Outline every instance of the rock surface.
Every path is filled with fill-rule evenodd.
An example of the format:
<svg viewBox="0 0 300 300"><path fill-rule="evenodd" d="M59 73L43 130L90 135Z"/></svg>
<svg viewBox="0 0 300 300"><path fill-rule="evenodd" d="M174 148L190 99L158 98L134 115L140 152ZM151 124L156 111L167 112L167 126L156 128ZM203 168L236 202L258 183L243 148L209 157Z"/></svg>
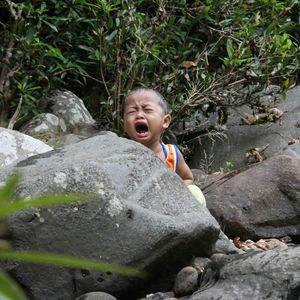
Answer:
<svg viewBox="0 0 300 300"><path fill-rule="evenodd" d="M0 167L2 167L18 161L23 160L31 156L46 152L53 150L53 148L47 145L39 140L29 136L16 131L0 127Z"/></svg>
<svg viewBox="0 0 300 300"><path fill-rule="evenodd" d="M242 125L241 118L246 111L251 114L252 110L248 107L242 107L236 111L231 113L226 124L227 129L223 133L228 137L218 138L212 138L205 135L193 144L193 157L190 166L197 169L202 168L207 168L214 172L218 171L225 166L226 162L233 163L234 168L239 168L245 166L248 162L246 158L246 153L249 148L260 148L269 145L265 152L267 158L275 155L284 154L291 155L300 159L300 147L297 139L296 142L299 145L294 144L288 145L289 141L293 138L300 138L300 105L299 101L300 93L300 86L297 86L287 92L287 99L276 103L276 108L280 109L283 113L281 119L276 122L268 122L263 124L247 125Z"/></svg>
<svg viewBox="0 0 300 300"><path fill-rule="evenodd" d="M29 250L46 251L65 254L128 265L143 269L153 274L151 290L160 284L165 284L169 278L166 274L175 274L174 270L183 266L194 256L210 256L219 235L219 225L206 209L195 200L181 180L164 163L145 147L132 141L106 134L93 137L48 153L32 157L13 166L0 169L0 182L5 180L17 168L24 176L15 193L17 198L33 197L44 194L75 192L95 193L98 199L85 203L38 209L34 209L10 216L8 220L8 226L14 248L18 250ZM48 299L73 299L87 292L98 291L108 292L119 299L135 299L134 293L142 292L144 287L142 281L105 272L16 263L6 263L5 268L25 289L31 300Z"/></svg>
<svg viewBox="0 0 300 300"><path fill-rule="evenodd" d="M285 156L275 156L258 164L253 165L248 169L238 174L216 175L212 175L212 180L198 182L202 189L207 200L207 206L211 213L218 221L225 234L231 238L239 237L243 240L251 239L256 241L260 238L279 238L288 235L297 243L300 241L300 160Z"/></svg>
<svg viewBox="0 0 300 300"><path fill-rule="evenodd" d="M96 123L86 108L83 101L70 91L55 91L52 95L43 101L44 110L46 110L46 113L42 113L37 115L21 127L20 131L46 142L56 148L64 144L75 143L83 139L96 134L98 130L97 129Z"/></svg>
<svg viewBox="0 0 300 300"><path fill-rule="evenodd" d="M84 294L74 300L117 300L116 298L106 293L102 292L92 292Z"/></svg>
<svg viewBox="0 0 300 300"><path fill-rule="evenodd" d="M64 120L67 127L67 131L70 133L82 134L82 126L89 126L93 127L96 123L86 108L84 104L83 100L78 97L73 93L69 91L55 91L52 96L47 99L47 106L51 106L51 112L58 117Z"/></svg>
<svg viewBox="0 0 300 300"><path fill-rule="evenodd" d="M300 297L300 245L294 245L281 250L277 249L259 252L254 250L241 254L228 255L218 254L214 254L210 259L201 257L196 257L193 264L199 272L199 282L194 292L181 297L171 298L174 292L170 291L166 293L161 292L153 293L140 300L165 300L169 299L188 300L239 300L268 299L273 300L277 299L286 300L298 300ZM190 272L186 276L181 278L182 284L188 279ZM178 273L177 278L181 277L182 270ZM189 266L182 269L187 269L191 270Z"/></svg>
<svg viewBox="0 0 300 300"><path fill-rule="evenodd" d="M278 250L271 250L263 252L258 252L252 251L248 253L229 256L224 255L220 256L216 255L212 257L212 264L203 277L199 290L187 299L192 300L215 300L220 299L224 300L241 299L245 300L262 299L272 299L297 300L300 296L300 246L294 246L282 251Z"/></svg>
<svg viewBox="0 0 300 300"><path fill-rule="evenodd" d="M43 139L45 135L47 138L51 138L57 136L58 136L66 132L66 125L63 119L59 118L55 115L50 113L41 113L36 116L29 121L21 127L20 131L25 134L42 139Z"/></svg>
<svg viewBox="0 0 300 300"><path fill-rule="evenodd" d="M198 285L198 272L195 268L191 266L187 266L182 269L177 275L175 279L174 287L174 291L177 296L183 296L191 294L197 289Z"/></svg>

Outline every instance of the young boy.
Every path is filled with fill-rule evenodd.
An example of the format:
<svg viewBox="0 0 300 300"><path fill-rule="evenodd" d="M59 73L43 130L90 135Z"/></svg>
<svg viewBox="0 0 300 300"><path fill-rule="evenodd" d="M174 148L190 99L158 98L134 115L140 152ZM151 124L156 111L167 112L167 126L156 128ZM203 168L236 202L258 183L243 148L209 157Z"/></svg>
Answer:
<svg viewBox="0 0 300 300"><path fill-rule="evenodd" d="M171 121L171 115L169 114L168 105L163 96L155 90L147 88L139 88L131 91L124 100L123 107L123 125L124 131L128 134L129 138L144 145L150 149L182 178L183 181L188 187L197 200L204 205L206 205L204 196L199 188L193 184L193 176L181 153L176 145L166 145L161 142L161 135L164 129L168 128Z"/></svg>

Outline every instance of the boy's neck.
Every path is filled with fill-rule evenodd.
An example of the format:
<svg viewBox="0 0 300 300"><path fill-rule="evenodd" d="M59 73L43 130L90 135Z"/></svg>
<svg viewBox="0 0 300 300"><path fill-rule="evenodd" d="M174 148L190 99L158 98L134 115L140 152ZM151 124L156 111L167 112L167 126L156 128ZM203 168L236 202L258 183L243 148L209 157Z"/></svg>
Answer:
<svg viewBox="0 0 300 300"><path fill-rule="evenodd" d="M156 143L151 147L149 148L156 154L157 154L161 152L162 150L161 143L159 142L157 143Z"/></svg>
<svg viewBox="0 0 300 300"><path fill-rule="evenodd" d="M153 151L155 155L156 155L161 159L164 161L165 160L165 156L161 145L160 141L159 141L154 144L150 146L146 146Z"/></svg>

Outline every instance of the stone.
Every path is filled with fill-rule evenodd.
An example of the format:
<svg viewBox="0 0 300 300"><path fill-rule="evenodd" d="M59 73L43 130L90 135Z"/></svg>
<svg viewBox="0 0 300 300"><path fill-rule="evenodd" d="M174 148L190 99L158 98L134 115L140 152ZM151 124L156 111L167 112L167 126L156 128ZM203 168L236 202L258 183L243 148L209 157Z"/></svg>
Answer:
<svg viewBox="0 0 300 300"><path fill-rule="evenodd" d="M169 275L185 265L195 256L210 256L219 235L220 227L209 211L195 200L177 174L173 173L152 151L140 144L111 134L102 134L58 149L48 153L31 157L13 166L8 166L0 169L0 182L7 180L8 176L16 170L21 171L22 179L15 192L16 198L23 199L47 194L77 192L96 194L96 200L83 203L76 203L57 207L37 208L9 216L7 223L13 246L17 250L27 250L44 251L88 258L103 262L127 265L146 271L152 275L148 281L138 278L131 278L107 272L38 265L5 262L3 267L20 283L32 300L43 299L73 299L87 292L102 291L113 295L120 300L125 299L137 299L138 295L142 296L154 290L160 290L161 285L172 286L172 279Z"/></svg>
<svg viewBox="0 0 300 300"><path fill-rule="evenodd" d="M195 268L191 266L187 266L180 270L175 279L174 287L174 291L176 295L181 296L185 296L190 294L196 290L198 285L198 272Z"/></svg>
<svg viewBox="0 0 300 300"><path fill-rule="evenodd" d="M66 125L63 119L58 118L56 115L48 113L42 113L37 115L29 121L23 125L20 129L21 132L28 135L35 137L37 136L37 137L45 135L60 135L66 132Z"/></svg>
<svg viewBox="0 0 300 300"><path fill-rule="evenodd" d="M300 159L300 143L299 141L295 143L287 146L284 148L282 153L283 155L287 155L295 158Z"/></svg>
<svg viewBox="0 0 300 300"><path fill-rule="evenodd" d="M44 100L44 110L51 110L51 113L42 113L36 116L21 127L20 131L39 139L56 148L65 144L75 143L81 140L96 134L98 133L98 129L94 120L86 108L83 101L71 92L69 91L55 91L51 96Z"/></svg>
<svg viewBox="0 0 300 300"><path fill-rule="evenodd" d="M95 126L96 122L86 108L84 104L83 100L78 97L73 93L69 91L56 91L46 100L47 106L51 106L51 112L59 118L63 119L67 127L67 132L86 136L96 132Z"/></svg>
<svg viewBox="0 0 300 300"><path fill-rule="evenodd" d="M211 182L208 178L207 182L200 186L204 193L207 200L207 206L211 213L218 221L227 236L231 238L239 237L244 241L248 239L255 241L261 238L280 238L288 235L292 238L293 242L300 242L300 160L287 156L281 155L273 157L253 166L246 170L237 174L227 174L217 177L214 174L215 181Z"/></svg>
<svg viewBox="0 0 300 300"><path fill-rule="evenodd" d="M32 137L21 133L17 131L4 128L0 127L0 167L2 167L27 158L38 154L48 152L54 149L41 141Z"/></svg>
<svg viewBox="0 0 300 300"><path fill-rule="evenodd" d="M91 292L82 295L76 298L75 300L117 300L116 298L109 294L102 292Z"/></svg>
<svg viewBox="0 0 300 300"><path fill-rule="evenodd" d="M242 253L243 251L237 248L231 240L225 235L223 231L220 231L219 237L215 245L214 252L215 253L233 254L238 253Z"/></svg>

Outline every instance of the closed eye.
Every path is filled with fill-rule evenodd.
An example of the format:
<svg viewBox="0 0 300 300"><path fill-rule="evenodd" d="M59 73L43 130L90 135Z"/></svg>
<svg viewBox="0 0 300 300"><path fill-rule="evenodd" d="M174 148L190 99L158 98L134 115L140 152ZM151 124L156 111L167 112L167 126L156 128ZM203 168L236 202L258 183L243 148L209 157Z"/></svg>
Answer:
<svg viewBox="0 0 300 300"><path fill-rule="evenodd" d="M127 114L132 114L136 112L136 110L130 110L125 113Z"/></svg>
<svg viewBox="0 0 300 300"><path fill-rule="evenodd" d="M146 114L147 113L149 113L153 112L153 109L145 109Z"/></svg>
<svg viewBox="0 0 300 300"><path fill-rule="evenodd" d="M145 105L143 108L143 111L147 113L153 112L154 110L154 108L149 105Z"/></svg>

